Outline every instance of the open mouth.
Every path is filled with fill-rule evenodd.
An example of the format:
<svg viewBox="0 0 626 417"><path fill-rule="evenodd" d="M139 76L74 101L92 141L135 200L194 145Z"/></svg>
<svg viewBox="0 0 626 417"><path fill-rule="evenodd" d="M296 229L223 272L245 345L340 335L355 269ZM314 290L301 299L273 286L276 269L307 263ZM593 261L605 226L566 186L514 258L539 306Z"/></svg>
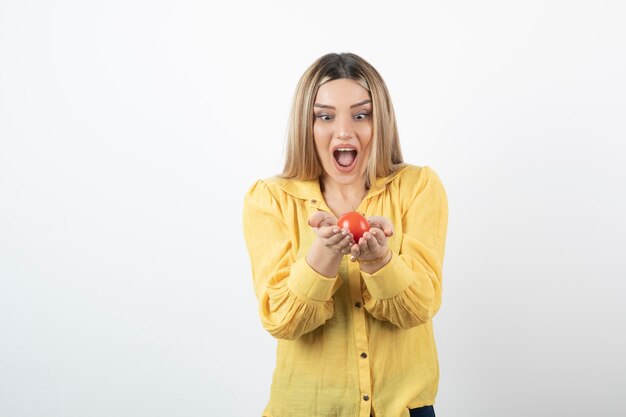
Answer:
<svg viewBox="0 0 626 417"><path fill-rule="evenodd" d="M350 148L338 148L332 153L338 165L344 168L347 168L353 165L356 159L358 153L356 149Z"/></svg>

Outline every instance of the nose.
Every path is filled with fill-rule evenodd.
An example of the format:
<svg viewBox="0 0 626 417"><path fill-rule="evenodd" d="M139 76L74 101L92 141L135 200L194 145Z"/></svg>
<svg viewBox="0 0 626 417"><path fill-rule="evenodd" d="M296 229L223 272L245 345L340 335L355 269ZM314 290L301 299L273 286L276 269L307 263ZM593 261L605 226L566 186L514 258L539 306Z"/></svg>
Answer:
<svg viewBox="0 0 626 417"><path fill-rule="evenodd" d="M352 122L351 118L342 117L337 119L336 131L336 135L337 139L349 139L353 137L353 131Z"/></svg>

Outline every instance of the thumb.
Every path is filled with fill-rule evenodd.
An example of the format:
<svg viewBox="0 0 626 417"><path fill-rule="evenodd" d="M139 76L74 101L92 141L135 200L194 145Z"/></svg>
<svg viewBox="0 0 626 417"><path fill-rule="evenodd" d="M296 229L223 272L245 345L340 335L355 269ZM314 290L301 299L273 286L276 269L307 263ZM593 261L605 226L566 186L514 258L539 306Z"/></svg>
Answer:
<svg viewBox="0 0 626 417"><path fill-rule="evenodd" d="M318 211L309 217L308 222L309 226L313 227L314 228L320 227L321 224L327 216L328 215L326 212L322 211Z"/></svg>
<svg viewBox="0 0 626 417"><path fill-rule="evenodd" d="M380 216L373 216L369 218L372 226L380 228L384 233L386 237L392 236L394 232L393 225L390 220L384 217Z"/></svg>

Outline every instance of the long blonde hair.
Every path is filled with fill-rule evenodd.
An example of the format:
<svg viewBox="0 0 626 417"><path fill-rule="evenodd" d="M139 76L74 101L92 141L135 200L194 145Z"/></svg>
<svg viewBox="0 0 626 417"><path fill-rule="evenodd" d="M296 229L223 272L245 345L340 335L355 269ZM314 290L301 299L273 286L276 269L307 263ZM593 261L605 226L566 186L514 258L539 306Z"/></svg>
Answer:
<svg viewBox="0 0 626 417"><path fill-rule="evenodd" d="M305 71L296 88L291 111L288 130L285 163L281 177L302 180L311 180L321 177L323 169L317 155L313 134L314 113L313 108L319 87L326 82L338 79L350 79L357 82L368 91L372 102L372 148L366 171L366 186L369 187L377 177L385 177L392 173L397 165L403 162L393 106L386 86L382 78L373 66L357 55L350 53L330 53L319 58Z"/></svg>

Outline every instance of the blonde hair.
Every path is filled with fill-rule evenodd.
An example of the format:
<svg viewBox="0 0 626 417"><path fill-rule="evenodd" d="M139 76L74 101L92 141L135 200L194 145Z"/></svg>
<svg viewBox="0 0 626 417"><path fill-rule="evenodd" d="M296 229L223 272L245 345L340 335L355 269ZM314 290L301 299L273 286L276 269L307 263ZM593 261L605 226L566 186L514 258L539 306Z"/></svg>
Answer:
<svg viewBox="0 0 626 417"><path fill-rule="evenodd" d="M350 79L357 82L368 91L372 102L372 148L366 171L366 188L370 186L377 177L386 177L394 171L397 165L403 163L394 111L387 88L382 78L373 66L357 55L350 53L329 53L316 60L305 72L298 83L294 96L288 127L285 163L281 177L302 180L318 179L324 171L317 155L313 134L314 113L313 108L319 87L326 82L338 79Z"/></svg>

